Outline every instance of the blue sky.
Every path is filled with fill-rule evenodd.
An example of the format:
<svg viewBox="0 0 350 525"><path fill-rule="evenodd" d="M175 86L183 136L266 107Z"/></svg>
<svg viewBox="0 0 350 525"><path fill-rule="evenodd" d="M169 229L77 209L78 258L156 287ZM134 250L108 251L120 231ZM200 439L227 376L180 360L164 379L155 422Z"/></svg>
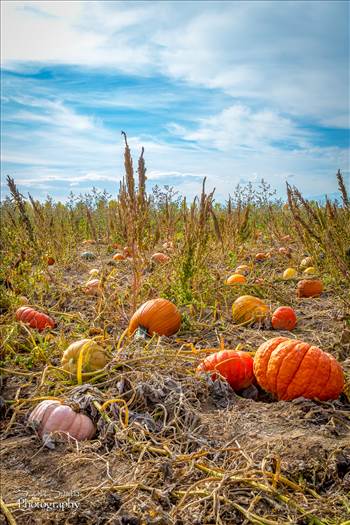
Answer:
<svg viewBox="0 0 350 525"><path fill-rule="evenodd" d="M202 178L207 177L209 189L216 187L217 200L225 200L238 183L257 182L264 177L283 197L286 179L309 196L335 191L335 172L340 168L349 184L349 3L345 1L228 1L122 2L14 1L2 1L2 85L1 89L2 107L2 193L6 193L5 174L14 177L22 192L43 199L48 193L56 199L65 199L70 192L87 192L94 186L115 194L123 173L123 144L120 130L126 130L135 160L144 145L149 186L171 184L182 194L192 197L199 192Z"/></svg>

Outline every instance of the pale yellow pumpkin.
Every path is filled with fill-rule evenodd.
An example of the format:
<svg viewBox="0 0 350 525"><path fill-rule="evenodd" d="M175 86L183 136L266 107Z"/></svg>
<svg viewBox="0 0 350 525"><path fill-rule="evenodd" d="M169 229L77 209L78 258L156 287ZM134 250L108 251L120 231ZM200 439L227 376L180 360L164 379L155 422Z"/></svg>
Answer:
<svg viewBox="0 0 350 525"><path fill-rule="evenodd" d="M80 354L83 352L82 361L82 373L92 372L101 369L107 364L109 360L107 352L94 341L91 339L82 339L70 344L63 354L61 361L62 368L67 371L71 372L72 374L76 374L77 370L77 365Z"/></svg>
<svg viewBox="0 0 350 525"><path fill-rule="evenodd" d="M267 317L269 311L269 307L262 300L258 298L253 296L246 295L240 297L233 303L232 308L232 313L235 324L247 324L262 320Z"/></svg>

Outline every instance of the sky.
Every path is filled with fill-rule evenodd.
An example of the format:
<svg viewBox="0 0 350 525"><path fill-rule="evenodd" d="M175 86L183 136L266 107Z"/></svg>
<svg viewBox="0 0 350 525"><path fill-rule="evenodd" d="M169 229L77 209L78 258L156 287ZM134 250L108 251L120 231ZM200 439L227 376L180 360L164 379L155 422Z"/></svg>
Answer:
<svg viewBox="0 0 350 525"><path fill-rule="evenodd" d="M135 164L144 145L149 189L156 185L169 185L190 198L200 192L202 178L207 176L207 189L216 188L216 200L223 202L238 184L257 184L263 178L284 197L286 180L308 196L331 194L336 190L335 172L340 169L350 184L349 134L349 2L333 0L281 1L72 1L3 1L1 5L1 195L6 196L6 175L13 177L22 192L43 200L48 193L56 200L65 200L70 192L86 193L94 186L115 196L124 173L122 129L127 133Z"/></svg>

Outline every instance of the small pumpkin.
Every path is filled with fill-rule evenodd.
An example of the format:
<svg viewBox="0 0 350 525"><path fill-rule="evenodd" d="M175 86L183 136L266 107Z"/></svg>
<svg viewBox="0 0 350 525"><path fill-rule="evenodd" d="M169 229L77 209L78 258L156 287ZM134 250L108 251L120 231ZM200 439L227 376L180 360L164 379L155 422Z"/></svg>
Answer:
<svg viewBox="0 0 350 525"><path fill-rule="evenodd" d="M81 243L84 245L92 245L96 244L96 241L92 239L89 239L85 240Z"/></svg>
<svg viewBox="0 0 350 525"><path fill-rule="evenodd" d="M297 270L294 268L288 268L284 271L283 275L283 279L286 280L292 279L296 277L297 273Z"/></svg>
<svg viewBox="0 0 350 525"><path fill-rule="evenodd" d="M76 374L77 370L77 365L80 354L83 352L82 371L84 373L92 372L101 369L107 364L109 360L107 352L91 339L82 339L72 343L68 347L64 352L61 360L61 364L63 369L72 373L72 374Z"/></svg>
<svg viewBox="0 0 350 525"><path fill-rule="evenodd" d="M323 291L323 286L322 282L318 279L306 279L298 282L297 287L297 296L302 298L303 297L307 298L308 297L315 297L320 296Z"/></svg>
<svg viewBox="0 0 350 525"><path fill-rule="evenodd" d="M71 407L64 404L59 401L51 400L45 400L35 407L29 417L29 422L36 425L39 436L44 438L53 432L62 436L74 438L79 441L91 439L95 435L96 429L91 419L84 414L75 412Z"/></svg>
<svg viewBox="0 0 350 525"><path fill-rule="evenodd" d="M152 254L151 260L161 264L164 263L168 262L170 259L171 258L167 255L163 253L159 252Z"/></svg>
<svg viewBox="0 0 350 525"><path fill-rule="evenodd" d="M286 235L281 237L281 242L289 242L291 241L291 237L290 235Z"/></svg>
<svg viewBox="0 0 350 525"><path fill-rule="evenodd" d="M162 246L164 248L162 249L169 250L173 250L174 246L173 242L171 241L168 241L164 242Z"/></svg>
<svg viewBox="0 0 350 525"><path fill-rule="evenodd" d="M268 315L269 311L269 307L260 299L256 297L248 295L239 297L233 304L232 307L232 314L235 324L241 324L245 323L247 324L262 320Z"/></svg>
<svg viewBox="0 0 350 525"><path fill-rule="evenodd" d="M239 265L235 270L235 274L247 275L250 271L250 267L247 265Z"/></svg>
<svg viewBox="0 0 350 525"><path fill-rule="evenodd" d="M307 268L303 271L304 274L309 275L315 275L317 272L316 268L312 266L311 266Z"/></svg>
<svg viewBox="0 0 350 525"><path fill-rule="evenodd" d="M289 256L291 252L291 249L289 248L284 247L280 247L278 250L278 252L280 255Z"/></svg>
<svg viewBox="0 0 350 525"><path fill-rule="evenodd" d="M27 306L23 306L18 308L16 312L16 320L28 324L31 328L35 328L41 331L47 328L54 328L56 325L55 321L47 315Z"/></svg>
<svg viewBox="0 0 350 525"><path fill-rule="evenodd" d="M226 280L226 285L244 284L246 283L246 279L244 275L237 273L236 273L232 275Z"/></svg>
<svg viewBox="0 0 350 525"><path fill-rule="evenodd" d="M89 274L91 277L95 277L99 274L99 270L95 268L93 270L92 268L89 272Z"/></svg>
<svg viewBox="0 0 350 525"><path fill-rule="evenodd" d="M337 399L344 386L344 375L340 365L333 356L316 347L302 341L283 337L276 337L265 342L259 347L254 357L254 374L260 386L267 391L273 394L280 400L290 400L299 397L310 399L328 400Z"/></svg>
<svg viewBox="0 0 350 525"><path fill-rule="evenodd" d="M179 330L181 322L181 315L175 304L163 298L158 298L147 301L136 310L129 322L128 332L129 336L133 335L135 331L139 328L151 336L154 334L169 336L174 334Z"/></svg>
<svg viewBox="0 0 350 525"><path fill-rule="evenodd" d="M100 280L98 279L91 279L93 280L89 280L85 285L84 290L87 295L101 295L102 293Z"/></svg>
<svg viewBox="0 0 350 525"><path fill-rule="evenodd" d="M81 258L85 260L92 260L96 259L96 255L94 253L87 251L86 252L82 252L80 255Z"/></svg>
<svg viewBox="0 0 350 525"><path fill-rule="evenodd" d="M307 268L308 267L312 266L313 262L313 257L310 256L303 258L300 264L300 268L303 269Z"/></svg>
<svg viewBox="0 0 350 525"><path fill-rule="evenodd" d="M260 252L255 255L255 260L259 262L262 261L266 260L268 258L268 254L261 252Z"/></svg>
<svg viewBox="0 0 350 525"><path fill-rule="evenodd" d="M294 309L290 307L283 306L276 309L273 313L271 319L272 327L277 330L279 329L284 330L292 330L296 326L297 322L297 318Z"/></svg>
<svg viewBox="0 0 350 525"><path fill-rule="evenodd" d="M125 260L126 258L127 257L123 254L121 253L117 253L113 256L113 260L118 261Z"/></svg>
<svg viewBox="0 0 350 525"><path fill-rule="evenodd" d="M239 391L248 387L252 384L254 379L253 366L253 358L246 352L235 350L222 350L209 355L201 362L196 371L197 373L206 372L214 372L212 375L212 379L216 379L219 374L226 379L226 380L233 389Z"/></svg>

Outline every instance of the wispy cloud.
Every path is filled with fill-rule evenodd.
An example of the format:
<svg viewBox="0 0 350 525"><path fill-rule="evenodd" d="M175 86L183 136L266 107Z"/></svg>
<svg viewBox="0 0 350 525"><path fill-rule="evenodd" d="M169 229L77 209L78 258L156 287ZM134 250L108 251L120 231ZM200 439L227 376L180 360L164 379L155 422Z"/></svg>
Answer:
<svg viewBox="0 0 350 525"><path fill-rule="evenodd" d="M256 181L263 176L283 194L287 176L305 192L312 193L316 184L325 192L331 192L334 173L339 167L349 174L349 141L347 133L349 122L349 29L348 25L349 3L340 1L248 1L214 2L60 1L2 1L3 119L3 167L25 185L39 188L44 181L56 187L60 195L71 184L79 190L89 183L112 188L123 175L123 146L119 130L126 130L135 155L145 145L149 184L173 182L179 190L191 195L199 190L199 178L207 176L210 187L217 187L218 196L223 199L239 180Z"/></svg>

